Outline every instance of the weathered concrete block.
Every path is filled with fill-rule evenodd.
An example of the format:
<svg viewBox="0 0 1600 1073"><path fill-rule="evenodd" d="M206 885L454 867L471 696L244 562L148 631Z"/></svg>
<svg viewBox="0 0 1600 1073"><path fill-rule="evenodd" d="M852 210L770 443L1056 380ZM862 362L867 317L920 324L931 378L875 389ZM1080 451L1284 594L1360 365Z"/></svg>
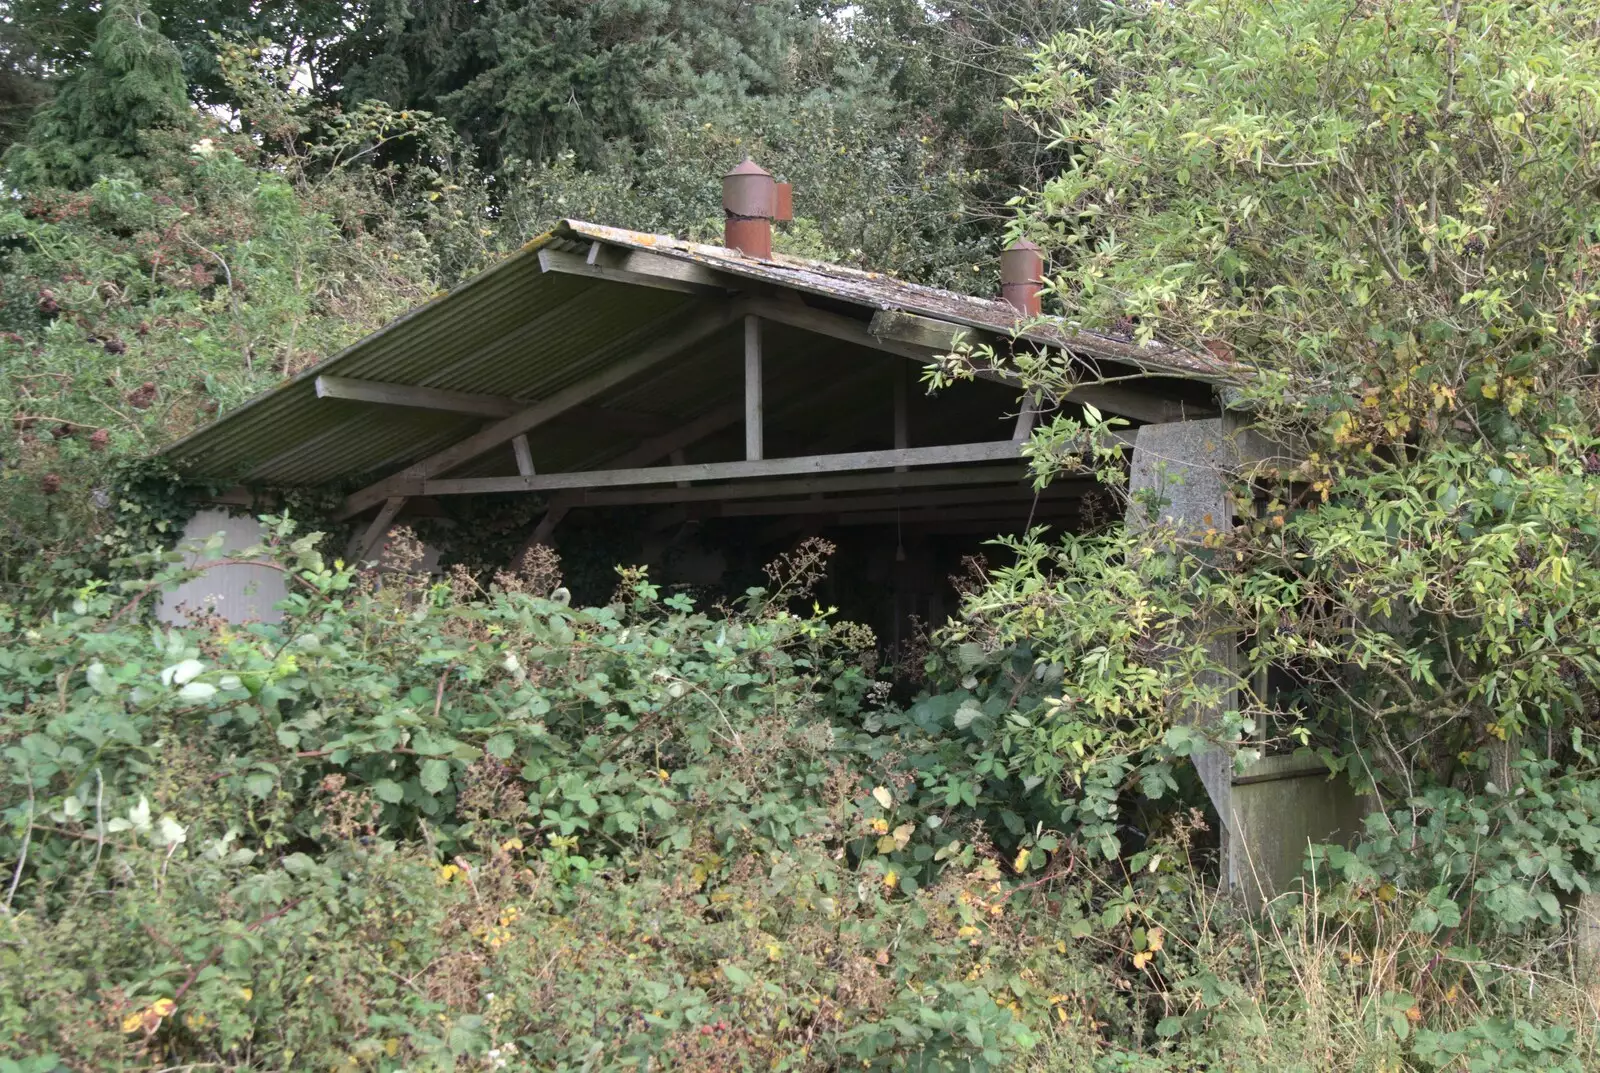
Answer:
<svg viewBox="0 0 1600 1073"><path fill-rule="evenodd" d="M1225 432L1223 418L1140 426L1130 462L1130 525L1142 529L1153 521L1141 500L1146 493L1153 493L1165 500L1155 519L1187 532L1226 527L1230 520L1227 490L1239 455Z"/></svg>
<svg viewBox="0 0 1600 1073"><path fill-rule="evenodd" d="M1259 759L1233 778L1230 789L1231 839L1228 848L1239 894L1253 911L1299 886L1307 847L1312 844L1350 845L1364 828L1365 818L1377 805L1370 797L1356 793L1343 776L1334 775L1321 757L1282 755Z"/></svg>

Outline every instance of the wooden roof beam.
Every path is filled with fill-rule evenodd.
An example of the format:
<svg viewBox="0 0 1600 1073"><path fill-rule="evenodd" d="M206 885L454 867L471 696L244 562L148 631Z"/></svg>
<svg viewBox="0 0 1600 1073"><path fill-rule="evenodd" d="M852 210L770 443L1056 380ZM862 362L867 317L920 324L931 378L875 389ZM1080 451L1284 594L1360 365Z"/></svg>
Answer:
<svg viewBox="0 0 1600 1073"><path fill-rule="evenodd" d="M1003 441L799 457L546 474L527 478L513 477L396 480L390 483L391 494L441 495L516 492L544 492L575 489L671 484L681 481L733 480L859 471L898 467L923 467L982 462L1013 461L1019 458L1019 445L1009 440Z"/></svg>
<svg viewBox="0 0 1600 1073"><path fill-rule="evenodd" d="M322 375L315 380L317 397L340 399L434 411L451 412L484 417L504 417L519 412L531 403L505 396L462 392L387 382ZM676 423L669 417L593 405L574 406L565 416L593 423L611 424L632 433L654 435L671 430Z"/></svg>
<svg viewBox="0 0 1600 1073"><path fill-rule="evenodd" d="M411 488L536 428L678 354L738 320L745 312L740 303L728 303L697 313L662 336L660 324L652 324L633 335L640 338L655 337L655 341L632 355L567 388L499 420L471 436L347 497L337 516L341 520L355 516L398 493L396 489ZM548 477L518 478L539 481Z"/></svg>
<svg viewBox="0 0 1600 1073"><path fill-rule="evenodd" d="M787 514L802 515L840 515L857 512L989 504L1002 504L1025 508L1036 500L1042 503L1053 503L1081 493L1098 482L1090 480L1054 484L1043 494L1036 494L1031 487L1023 485L983 486L965 489L941 490L874 495L774 500L735 501L717 504L715 513L722 517L737 517Z"/></svg>
<svg viewBox="0 0 1600 1073"><path fill-rule="evenodd" d="M793 477L715 485L654 487L617 490L595 490L564 493L571 507L605 507L714 501L738 501L777 496L808 496L814 494L954 486L978 486L1021 487L1027 475L1025 466L1013 465L979 466L945 470L935 469L844 474L816 477Z"/></svg>
<svg viewBox="0 0 1600 1073"><path fill-rule="evenodd" d="M963 337L975 343L987 342L994 344L1000 341L993 333L985 333L959 323L895 310L883 310L874 314L868 331L876 338L925 350L931 361L934 356L951 352ZM1182 402L1164 399L1127 387L1103 384L1081 384L1066 394L1068 401L1090 404L1106 412L1146 422L1176 421L1197 416L1192 407L1186 408ZM1008 374L997 374L991 371L989 375L1016 385L1016 378Z"/></svg>
<svg viewBox="0 0 1600 1073"><path fill-rule="evenodd" d="M753 294L747 300L752 313L781 324L926 363L953 349L957 337L985 335L968 325L896 310L879 310L868 323L808 306L802 301L787 301ZM688 260L654 253L620 249L595 241L586 257L545 248L539 252L542 269L701 295L758 286ZM1121 386L1084 384L1067 393L1069 401L1091 404L1107 412L1147 422L1163 422L1197 416L1180 403ZM981 371L981 377L1016 386L1017 378L1002 371Z"/></svg>
<svg viewBox="0 0 1600 1073"><path fill-rule="evenodd" d="M320 375L314 380L317 397L339 399L384 405L467 414L486 417L506 417L528 405L506 397L327 375Z"/></svg>

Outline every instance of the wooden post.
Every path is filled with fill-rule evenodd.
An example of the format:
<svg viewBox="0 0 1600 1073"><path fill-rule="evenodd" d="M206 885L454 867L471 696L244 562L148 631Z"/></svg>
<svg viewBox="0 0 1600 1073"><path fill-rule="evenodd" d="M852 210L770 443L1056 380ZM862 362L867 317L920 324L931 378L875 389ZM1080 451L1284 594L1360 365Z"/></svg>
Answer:
<svg viewBox="0 0 1600 1073"><path fill-rule="evenodd" d="M407 497L392 497L387 499L363 535L359 548L358 561L363 562L369 561L381 543L394 519L405 503Z"/></svg>
<svg viewBox="0 0 1600 1073"><path fill-rule="evenodd" d="M907 375L909 371L901 366L894 369L893 414L894 449L901 450L909 448ZM896 472L906 472L906 467L896 467Z"/></svg>
<svg viewBox="0 0 1600 1073"><path fill-rule="evenodd" d="M1017 417L1012 436L1013 441L1019 443L1026 441L1030 438L1037 417L1037 405L1033 393L1025 393L1021 401L1021 409Z"/></svg>
<svg viewBox="0 0 1600 1073"><path fill-rule="evenodd" d="M763 459L763 408L762 389L763 385L760 320L754 316L746 316L744 321L745 333L745 436L747 461L757 461Z"/></svg>
<svg viewBox="0 0 1600 1073"><path fill-rule="evenodd" d="M524 477L530 477L536 474L529 444L525 433L512 438L512 445L515 456L518 474Z"/></svg>
<svg viewBox="0 0 1600 1073"><path fill-rule="evenodd" d="M548 543L556 527L570 511L571 503L568 497L556 496L551 498L545 514L528 539L518 551L513 567L518 566L523 558L533 546Z"/></svg>

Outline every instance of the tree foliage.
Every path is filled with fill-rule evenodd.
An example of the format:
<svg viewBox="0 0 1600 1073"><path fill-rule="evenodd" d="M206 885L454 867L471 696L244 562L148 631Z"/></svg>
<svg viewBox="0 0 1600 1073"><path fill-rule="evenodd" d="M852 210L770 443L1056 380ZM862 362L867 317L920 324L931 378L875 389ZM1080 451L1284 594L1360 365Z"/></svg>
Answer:
<svg viewBox="0 0 1600 1073"><path fill-rule="evenodd" d="M84 187L104 174L115 173L149 148L148 136L155 132L186 129L191 125L187 91L178 52L159 31L159 20L142 0L107 0L87 62L64 81L51 101L34 117L23 141L7 152L6 163L18 182L30 186Z"/></svg>
<svg viewBox="0 0 1600 1073"><path fill-rule="evenodd" d="M1268 447L1234 496L1240 524L1193 532L1138 525L1025 552L1023 573L1006 576L977 613L1008 638L1028 635L1054 659L1087 675L1080 698L1167 720L1136 667L1166 677L1172 651L1195 656L1180 679L1238 686L1227 732L1311 735L1376 754L1369 766L1404 781L1418 764L1446 782L1485 762L1480 750L1532 730L1560 739L1594 730L1597 674L1590 602L1600 579L1596 526L1591 235L1586 189L1598 130L1587 100L1600 81L1600 49L1579 4L1530 9L1499 4L1272 7L1198 3L1158 8L1055 40L1019 86L1015 110L1073 158L1027 205L1019 226L1053 244L1056 296L1084 325L1182 348L1218 363ZM1101 631L1062 598L1104 570L1130 579ZM1043 478L1081 434L1095 432L1063 417L1034 446ZM1064 359L1029 363L1024 372L1059 399L1079 374ZM1243 639L1238 663L1219 661L1191 623L1216 622Z"/></svg>

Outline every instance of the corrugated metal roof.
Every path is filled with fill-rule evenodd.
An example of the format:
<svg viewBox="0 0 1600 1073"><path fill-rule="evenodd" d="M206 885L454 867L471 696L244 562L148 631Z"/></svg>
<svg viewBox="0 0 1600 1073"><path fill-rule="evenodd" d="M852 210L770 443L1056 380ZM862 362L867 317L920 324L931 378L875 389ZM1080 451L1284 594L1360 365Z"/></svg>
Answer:
<svg viewBox="0 0 1600 1073"><path fill-rule="evenodd" d="M730 250L570 220L478 275L164 450L180 471L196 477L295 486L364 482L388 475L474 433L485 420L468 415L316 397L315 378L322 374L536 401L603 370L718 299L541 269L538 250L597 242L691 261L724 272L875 310L899 310L1007 333L1017 326L1011 307L844 267L779 256L769 261L750 259ZM634 412L688 420L738 395L739 332L735 328L595 401ZM1219 369L1185 355L1044 324L1029 327L1024 337L1089 357L1136 365L1163 376L1206 377ZM529 442L540 470L555 471L594 464L630 445L614 429L559 419L532 431ZM471 462L461 473L505 472L510 449Z"/></svg>
<svg viewBox="0 0 1600 1073"><path fill-rule="evenodd" d="M1055 317L1024 326L1011 306L1000 300L980 298L899 280L885 274L775 253L771 260L756 259L727 248L568 219L557 231L612 245L658 253L749 278L881 310L904 311L1007 334L1050 346L1066 348L1082 356L1133 365L1151 372L1189 377L1224 378L1232 371L1222 363L1170 347L1141 345L1130 339L1073 329Z"/></svg>

